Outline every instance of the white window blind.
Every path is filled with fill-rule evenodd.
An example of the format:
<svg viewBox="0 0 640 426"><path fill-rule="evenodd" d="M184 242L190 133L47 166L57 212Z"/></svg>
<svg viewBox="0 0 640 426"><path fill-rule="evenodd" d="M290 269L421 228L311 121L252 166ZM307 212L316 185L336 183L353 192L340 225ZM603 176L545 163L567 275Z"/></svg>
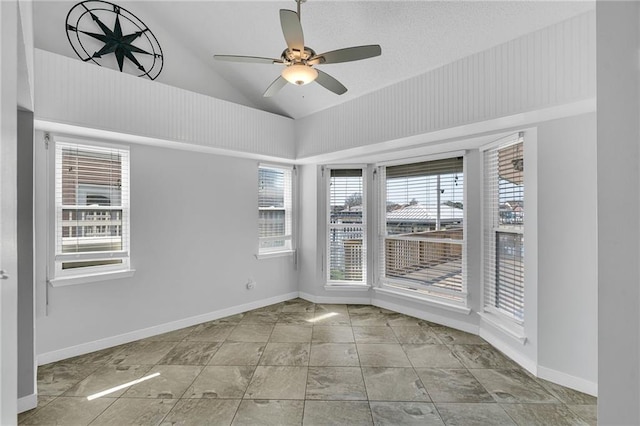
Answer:
<svg viewBox="0 0 640 426"><path fill-rule="evenodd" d="M292 250L292 169L288 168L264 165L260 165L258 171L258 204L259 214L258 218L259 230L259 253L264 254Z"/></svg>
<svg viewBox="0 0 640 426"><path fill-rule="evenodd" d="M447 159L383 167L379 169L381 210L380 248L379 252L382 277L386 284L462 301L465 289L463 253L464 249L464 177L462 156Z"/></svg>
<svg viewBox="0 0 640 426"><path fill-rule="evenodd" d="M366 282L366 222L364 181L362 169L330 169L328 179L328 204L327 283L346 283L354 284Z"/></svg>
<svg viewBox="0 0 640 426"><path fill-rule="evenodd" d="M525 306L524 295L524 143L520 141L485 151L484 156L484 257L484 299L485 309L499 312L519 323L523 323Z"/></svg>
<svg viewBox="0 0 640 426"><path fill-rule="evenodd" d="M55 254L56 276L66 276L111 270L127 269L129 264L129 149L124 147L107 147L57 141L55 145L55 198L56 206L55 229Z"/></svg>

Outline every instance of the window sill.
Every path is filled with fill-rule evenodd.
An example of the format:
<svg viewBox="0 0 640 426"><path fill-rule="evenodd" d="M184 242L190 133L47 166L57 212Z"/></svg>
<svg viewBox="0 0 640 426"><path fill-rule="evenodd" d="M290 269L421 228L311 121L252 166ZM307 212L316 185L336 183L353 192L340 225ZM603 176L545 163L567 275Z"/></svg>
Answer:
<svg viewBox="0 0 640 426"><path fill-rule="evenodd" d="M295 254L295 250L285 250L283 251L272 252L266 253L260 253L255 255L256 259L260 260L287 256L292 256Z"/></svg>
<svg viewBox="0 0 640 426"><path fill-rule="evenodd" d="M48 281L52 287L60 287L90 283L131 277L135 274L135 269L128 269L126 270L114 271L99 273L55 278Z"/></svg>
<svg viewBox="0 0 640 426"><path fill-rule="evenodd" d="M377 287L373 290L378 293L419 303L462 314L469 315L471 311L471 309L467 307L433 299L413 294L399 290L382 287Z"/></svg>
<svg viewBox="0 0 640 426"><path fill-rule="evenodd" d="M486 312L478 312L478 314L484 322L503 334L513 339L524 346L527 341L527 337L525 336L523 327L514 323L509 323L503 319L492 313L484 311Z"/></svg>
<svg viewBox="0 0 640 426"><path fill-rule="evenodd" d="M330 291L368 291L371 287L366 284L326 284L324 287L325 290Z"/></svg>

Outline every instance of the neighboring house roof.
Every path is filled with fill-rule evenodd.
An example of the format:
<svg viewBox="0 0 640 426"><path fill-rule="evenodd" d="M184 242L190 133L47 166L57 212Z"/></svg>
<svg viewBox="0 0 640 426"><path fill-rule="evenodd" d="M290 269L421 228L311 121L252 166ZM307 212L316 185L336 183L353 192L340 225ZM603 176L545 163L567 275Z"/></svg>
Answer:
<svg viewBox="0 0 640 426"><path fill-rule="evenodd" d="M387 222L419 223L428 222L435 222L437 217L437 212L432 211L423 205L417 204L405 206L387 213ZM442 204L440 210L440 217L441 221L454 220L461 220L463 217L463 210Z"/></svg>

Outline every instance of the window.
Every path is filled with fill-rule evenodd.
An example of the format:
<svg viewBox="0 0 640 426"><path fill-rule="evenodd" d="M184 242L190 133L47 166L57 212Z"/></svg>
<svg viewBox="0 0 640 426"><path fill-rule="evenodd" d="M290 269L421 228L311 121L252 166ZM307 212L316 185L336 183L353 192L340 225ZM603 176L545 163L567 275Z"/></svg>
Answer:
<svg viewBox="0 0 640 426"><path fill-rule="evenodd" d="M55 277L60 278L124 270L129 270L129 149L124 147L89 145L56 141L55 148Z"/></svg>
<svg viewBox="0 0 640 426"><path fill-rule="evenodd" d="M464 301L465 294L464 263L464 188L463 157L458 157L432 161L381 167L378 174L381 182L380 211L381 222L379 250L382 282L387 286L398 287L431 296L443 297L456 302Z"/></svg>
<svg viewBox="0 0 640 426"><path fill-rule="evenodd" d="M497 312L518 323L522 323L524 319L524 170L523 140L519 138L515 141L484 152L484 263L484 302L486 311Z"/></svg>
<svg viewBox="0 0 640 426"><path fill-rule="evenodd" d="M328 169L328 209L327 216L328 220L327 251L327 283L332 284L366 284L366 230L365 197L363 173L363 169Z"/></svg>
<svg viewBox="0 0 640 426"><path fill-rule="evenodd" d="M260 165L258 169L258 203L259 255L265 255L283 252L289 252L293 249L292 240L292 169L274 166Z"/></svg>

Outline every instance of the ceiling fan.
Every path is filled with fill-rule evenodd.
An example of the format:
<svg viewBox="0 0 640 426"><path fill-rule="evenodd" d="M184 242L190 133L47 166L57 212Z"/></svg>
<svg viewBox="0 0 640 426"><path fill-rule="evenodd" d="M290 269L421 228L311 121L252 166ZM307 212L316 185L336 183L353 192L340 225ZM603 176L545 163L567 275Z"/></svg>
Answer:
<svg viewBox="0 0 640 426"><path fill-rule="evenodd" d="M272 64L281 64L285 66L280 76L273 81L263 94L264 97L272 97L288 83L299 85L304 85L314 81L329 90L339 95L344 94L348 89L332 76L313 67L320 64L331 64L361 60L381 55L381 47L377 45L367 45L345 48L319 54L304 44L304 38L300 18L300 5L307 0L295 0L297 4L297 13L291 10L280 9L280 21L287 47L282 53L279 59L249 56L227 55L214 55L215 60L249 63Z"/></svg>

